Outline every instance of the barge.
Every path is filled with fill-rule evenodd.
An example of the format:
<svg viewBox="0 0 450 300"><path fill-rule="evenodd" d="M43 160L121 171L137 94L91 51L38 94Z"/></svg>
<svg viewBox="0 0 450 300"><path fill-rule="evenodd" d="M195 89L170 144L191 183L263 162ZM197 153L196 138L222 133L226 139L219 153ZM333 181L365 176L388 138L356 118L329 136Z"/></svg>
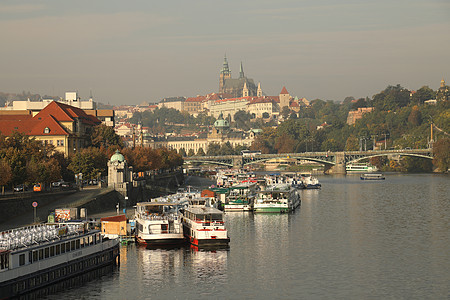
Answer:
<svg viewBox="0 0 450 300"><path fill-rule="evenodd" d="M119 239L102 238L100 230L90 230L88 222L70 222L66 223L43 224L24 227L0 232L0 299L16 298L84 273L119 262Z"/></svg>

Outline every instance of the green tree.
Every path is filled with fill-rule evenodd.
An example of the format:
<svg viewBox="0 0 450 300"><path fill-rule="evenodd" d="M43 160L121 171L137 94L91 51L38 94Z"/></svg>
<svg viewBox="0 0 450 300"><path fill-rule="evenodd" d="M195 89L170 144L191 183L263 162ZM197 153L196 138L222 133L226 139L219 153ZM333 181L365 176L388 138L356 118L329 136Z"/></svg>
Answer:
<svg viewBox="0 0 450 300"><path fill-rule="evenodd" d="M427 86L423 86L415 92L412 96L412 101L417 104L423 104L425 100L435 99L436 95L436 92Z"/></svg>
<svg viewBox="0 0 450 300"><path fill-rule="evenodd" d="M91 135L91 140L92 144L94 147L98 147L103 146L104 148L108 148L109 146L114 145L118 146L123 149L124 144L120 136L116 134L116 133L112 127L104 125L105 124L101 124L96 126L95 126L93 131Z"/></svg>
<svg viewBox="0 0 450 300"><path fill-rule="evenodd" d="M99 173L105 173L108 159L104 151L98 148L92 147L82 149L75 154L71 159L71 161L68 167L71 170L76 174L81 173L83 174L83 178L88 179L93 179L98 177Z"/></svg>
<svg viewBox="0 0 450 300"><path fill-rule="evenodd" d="M195 156L195 151L191 148L190 150L189 148L188 155L189 156Z"/></svg>
<svg viewBox="0 0 450 300"><path fill-rule="evenodd" d="M204 148L199 148L197 154L197 156L205 156L206 155L203 149Z"/></svg>

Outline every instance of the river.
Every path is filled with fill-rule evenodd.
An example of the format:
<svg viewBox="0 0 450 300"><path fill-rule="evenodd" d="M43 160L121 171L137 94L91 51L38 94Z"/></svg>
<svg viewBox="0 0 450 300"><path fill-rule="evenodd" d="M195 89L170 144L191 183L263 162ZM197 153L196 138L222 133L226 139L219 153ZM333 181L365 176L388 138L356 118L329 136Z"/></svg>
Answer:
<svg viewBox="0 0 450 300"><path fill-rule="evenodd" d="M188 247L175 249L147 249L133 244L121 247L121 264L113 272L84 284L47 297L46 299L276 299L450 299L450 182L448 176L431 174L410 175L387 174L384 181L361 181L357 175L337 176L319 176L322 186L322 190L303 190L301 194L302 206L292 214L276 215L255 215L251 213L226 213L226 222L231 240L229 250L197 251ZM193 180L191 184L202 182Z"/></svg>

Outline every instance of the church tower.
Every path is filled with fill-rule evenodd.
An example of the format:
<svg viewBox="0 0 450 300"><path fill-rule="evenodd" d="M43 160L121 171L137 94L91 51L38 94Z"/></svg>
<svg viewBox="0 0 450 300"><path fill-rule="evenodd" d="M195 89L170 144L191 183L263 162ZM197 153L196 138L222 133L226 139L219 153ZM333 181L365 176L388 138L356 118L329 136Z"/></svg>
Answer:
<svg viewBox="0 0 450 300"><path fill-rule="evenodd" d="M257 97L262 97L262 92L261 85L262 84L258 83L257 92Z"/></svg>
<svg viewBox="0 0 450 300"><path fill-rule="evenodd" d="M286 88L284 87L283 86L282 90L279 95L280 103L280 112L285 106L289 107L290 101L290 96Z"/></svg>
<svg viewBox="0 0 450 300"><path fill-rule="evenodd" d="M225 80L231 78L231 72L229 68L227 59L225 54L222 70L220 71L219 88L219 93L224 93L224 88Z"/></svg>
<svg viewBox="0 0 450 300"><path fill-rule="evenodd" d="M247 86L247 84L248 83L244 82L244 85L242 93L243 97L248 97L249 95L249 90Z"/></svg>

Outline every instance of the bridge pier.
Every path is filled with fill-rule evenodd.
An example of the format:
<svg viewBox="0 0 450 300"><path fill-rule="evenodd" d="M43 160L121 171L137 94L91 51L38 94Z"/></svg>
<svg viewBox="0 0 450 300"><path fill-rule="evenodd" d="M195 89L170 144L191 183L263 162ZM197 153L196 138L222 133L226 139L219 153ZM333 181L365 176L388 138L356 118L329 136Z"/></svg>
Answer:
<svg viewBox="0 0 450 300"><path fill-rule="evenodd" d="M346 174L346 170L345 153L343 152L336 152L335 155L335 165L325 171L328 174Z"/></svg>

